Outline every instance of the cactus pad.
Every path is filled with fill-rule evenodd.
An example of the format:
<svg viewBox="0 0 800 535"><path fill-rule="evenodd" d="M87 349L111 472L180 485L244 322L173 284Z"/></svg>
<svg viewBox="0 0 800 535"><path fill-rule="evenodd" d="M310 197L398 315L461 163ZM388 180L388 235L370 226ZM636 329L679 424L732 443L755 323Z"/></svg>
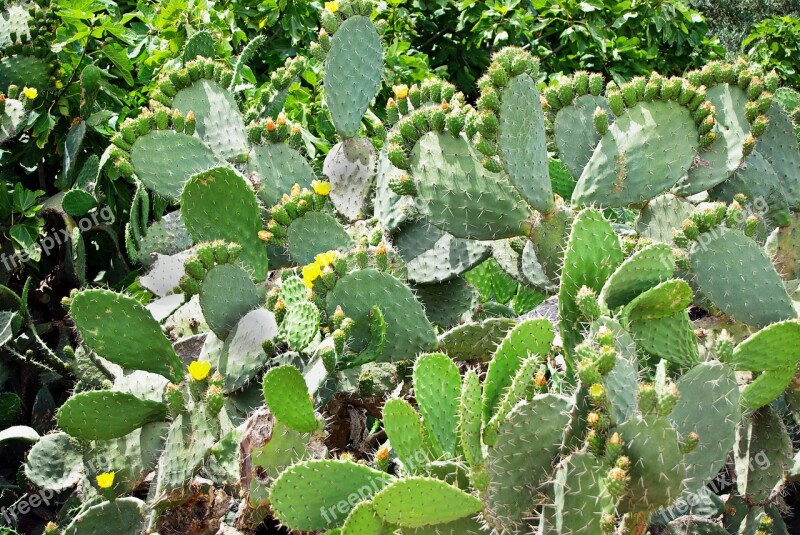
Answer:
<svg viewBox="0 0 800 535"><path fill-rule="evenodd" d="M779 276L764 252L756 243L737 230L719 228L700 236L702 240L694 243L691 250L691 261L696 283L703 294L721 310L739 321L759 327L795 317L795 310Z"/></svg>
<svg viewBox="0 0 800 535"><path fill-rule="evenodd" d="M624 305L641 293L672 277L675 269L675 261L670 246L663 244L654 244L642 249L622 263L606 282L600 294L600 298L611 309Z"/></svg>
<svg viewBox="0 0 800 535"><path fill-rule="evenodd" d="M343 524L348 514L357 503L342 501L342 497L356 496L361 501L370 499L394 479L390 475L372 469L364 465L341 461L329 460L315 460L296 464L284 471L274 482L270 495L270 499L275 515L283 524L291 529L308 531L329 529Z"/></svg>
<svg viewBox="0 0 800 535"><path fill-rule="evenodd" d="M381 361L396 361L414 358L415 354L436 348L436 340L433 328L410 289L391 275L371 269L366 269L351 273L342 278L328 296L327 300L328 314L332 316L337 306L341 306L347 317L351 318L356 322L352 333L354 341L352 350L359 351L365 347L369 340L369 316L372 306L377 306L383 311L386 324L386 348L382 354Z"/></svg>
<svg viewBox="0 0 800 535"><path fill-rule="evenodd" d="M142 370L160 374L172 380L179 380L183 374L183 365L152 315L137 301L123 295L103 290L86 290L75 295L72 299L70 307L71 316L86 345L108 360L125 368Z"/></svg>
<svg viewBox="0 0 800 535"><path fill-rule="evenodd" d="M283 143L269 143L265 145L254 147L248 162L248 169L258 174L260 179L258 190L258 197L265 206L271 207L279 203L283 194L288 194L294 184L299 184L301 188L309 188L316 175L308 161L296 150Z"/></svg>
<svg viewBox="0 0 800 535"><path fill-rule="evenodd" d="M323 173L329 178L332 188L330 194L330 198L336 210L350 220L355 220L362 216L365 208L375 172L376 162L375 150L370 140L358 138L344 140L332 148L327 155L323 167Z"/></svg>
<svg viewBox="0 0 800 535"><path fill-rule="evenodd" d="M243 249L239 260L251 270L254 280L263 280L269 267L265 244L259 239L258 234L263 228L260 211L256 197L251 187L242 176L232 169L223 167L218 167L193 176L186 184L181 195L181 214L189 233L196 243L218 240L240 244Z"/></svg>
<svg viewBox="0 0 800 535"><path fill-rule="evenodd" d="M595 111L598 107L605 110L609 117L613 117L605 97L587 94L574 99L570 105L558 110L553 125L553 133L560 160L574 177L580 177L591 158L594 151L600 141L601 137L594 125L593 118Z"/></svg>
<svg viewBox="0 0 800 535"><path fill-rule="evenodd" d="M406 400L394 398L386 402L383 409L383 424L392 447L408 473L415 474L428 460L427 451L432 448L427 439L418 413Z"/></svg>
<svg viewBox="0 0 800 535"><path fill-rule="evenodd" d="M413 477L394 481L374 496L373 507L380 517L388 523L413 528L450 522L481 512L483 505L480 499L438 479L419 477Z"/></svg>
<svg viewBox="0 0 800 535"><path fill-rule="evenodd" d="M73 396L58 410L57 417L59 426L70 435L85 440L106 440L124 436L150 422L165 420L167 413L167 406L160 402L143 400L132 394L122 392L100 391L88 391Z"/></svg>
<svg viewBox="0 0 800 535"><path fill-rule="evenodd" d="M226 339L237 323L251 311L258 307L259 299L256 285L252 281L246 271L234 264L221 264L208 271L202 285L200 296L200 305L203 311L203 315L211 330L221 339Z"/></svg>
<svg viewBox="0 0 800 535"><path fill-rule="evenodd" d="M787 430L780 416L770 407L764 407L751 415L744 417L737 430L734 454L737 487L740 495L752 503L762 502L774 496L783 487L786 467L791 464L793 450Z"/></svg>
<svg viewBox="0 0 800 535"><path fill-rule="evenodd" d="M443 354L428 354L418 357L415 363L413 377L415 395L427 434L430 439L437 457L445 456L451 458L457 454L459 409L461 390L461 378L458 368L448 356Z"/></svg>
<svg viewBox="0 0 800 535"><path fill-rule="evenodd" d="M316 255L329 251L352 248L353 242L344 227L331 215L318 212L308 212L303 216L293 221L287 232L287 243L289 252L293 260L300 265L312 263Z"/></svg>
<svg viewBox="0 0 800 535"><path fill-rule="evenodd" d="M338 28L331 41L331 48L327 56L324 83L327 105L337 131L342 138L352 138L357 135L362 118L379 89L383 72L383 48L378 34L369 18L362 16L353 16L346 21Z"/></svg>
<svg viewBox="0 0 800 535"><path fill-rule="evenodd" d="M265 367L268 357L263 350L264 342L271 340L277 335L278 329L273 313L264 309L258 308L244 315L238 322L226 339L217 362L211 362L223 376L224 380L223 387L226 392L232 392L242 388L257 375L259 371Z"/></svg>
<svg viewBox="0 0 800 535"><path fill-rule="evenodd" d="M601 525L602 515L613 510L613 500L606 489L602 476L604 468L600 461L587 451L571 455L562 461L556 473L554 483L555 523L556 533L602 533Z"/></svg>
<svg viewBox="0 0 800 535"><path fill-rule="evenodd" d="M82 477L83 465L81 454L74 448L69 436L64 433L54 433L42 437L31 449L24 464L25 476L36 486L56 492L60 492L76 485Z"/></svg>
<svg viewBox="0 0 800 535"><path fill-rule="evenodd" d="M76 516L64 531L64 535L138 535L143 530L145 521L145 504L141 500L131 497L127 497L111 501L106 501L90 507Z"/></svg>
<svg viewBox="0 0 800 535"><path fill-rule="evenodd" d="M289 428L302 433L309 433L318 429L319 425L314 412L314 408L310 398L302 375L294 366L284 365L270 370L264 377L263 388L264 398L270 410L278 420L284 423Z"/></svg>

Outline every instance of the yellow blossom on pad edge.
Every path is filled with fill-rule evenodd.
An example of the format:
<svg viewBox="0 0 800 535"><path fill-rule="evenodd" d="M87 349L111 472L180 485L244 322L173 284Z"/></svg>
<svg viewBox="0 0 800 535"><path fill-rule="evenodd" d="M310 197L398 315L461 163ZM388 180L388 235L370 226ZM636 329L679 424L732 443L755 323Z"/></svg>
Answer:
<svg viewBox="0 0 800 535"><path fill-rule="evenodd" d="M332 13L336 13L339 9L339 2L337 1L330 1L324 3L324 8L328 11Z"/></svg>
<svg viewBox="0 0 800 535"><path fill-rule="evenodd" d="M189 364L187 368L189 373L195 381L200 381L206 379L209 374L211 368L211 364L206 361L194 361Z"/></svg>
<svg viewBox="0 0 800 535"><path fill-rule="evenodd" d="M409 93L409 87L406 85L399 85L393 87L393 91L395 96L398 100L403 100L407 98Z"/></svg>
<svg viewBox="0 0 800 535"><path fill-rule="evenodd" d="M96 476L96 482L99 488L103 489L107 489L111 487L114 483L115 477L115 472L111 471L100 474Z"/></svg>
<svg viewBox="0 0 800 535"><path fill-rule="evenodd" d="M336 258L336 251L329 251L327 252L318 254L315 258L315 263L321 268L327 267L327 266L331 265Z"/></svg>
<svg viewBox="0 0 800 535"><path fill-rule="evenodd" d="M302 268L302 280L310 289L313 285L313 281L317 279L321 274L321 269L319 265L315 263L312 263Z"/></svg>
<svg viewBox="0 0 800 535"><path fill-rule="evenodd" d="M330 194L331 188L331 184L327 181L323 181L315 180L311 182L311 186L317 195L326 196Z"/></svg>
<svg viewBox="0 0 800 535"><path fill-rule="evenodd" d="M29 100L33 100L37 98L38 96L38 90L34 88L25 87L22 91L23 95Z"/></svg>

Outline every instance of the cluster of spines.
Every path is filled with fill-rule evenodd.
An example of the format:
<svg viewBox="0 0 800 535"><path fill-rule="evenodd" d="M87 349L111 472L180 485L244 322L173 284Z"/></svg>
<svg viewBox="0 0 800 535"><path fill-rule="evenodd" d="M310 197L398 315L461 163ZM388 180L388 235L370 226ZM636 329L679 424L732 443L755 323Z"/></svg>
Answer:
<svg viewBox="0 0 800 535"><path fill-rule="evenodd" d="M762 66L741 61L734 63L715 61L706 65L701 69L689 73L685 76L691 83L709 88L721 84L727 84L739 87L746 94L748 101L745 107L745 116L751 127L751 131L744 143L744 153L746 157L753 150L756 139L764 133L770 122L765 114L770 108L774 100L774 95L780 84L780 78L775 71L764 73Z"/></svg>
<svg viewBox="0 0 800 535"><path fill-rule="evenodd" d="M178 290L188 297L195 295L200 293L202 282L209 271L217 265L235 263L242 250L241 245L222 241L216 241L198 245L194 254L184 262L185 274L180 280Z"/></svg>
<svg viewBox="0 0 800 535"><path fill-rule="evenodd" d="M538 59L525 50L515 47L508 47L495 54L486 74L479 79L478 84L480 95L477 102L477 113L472 114L468 117L467 128L467 135L472 139L475 146L484 157L483 164L486 169L492 172L501 172L503 168L499 155L497 140L500 120L499 113L501 106L503 90L513 78L525 74L530 76L534 82L538 79L540 65Z"/></svg>
<svg viewBox="0 0 800 535"><path fill-rule="evenodd" d="M405 85L393 87L395 97L388 99L386 108L387 122L395 125L387 140L387 155L394 166L406 170L410 169L409 156L418 140L425 134L432 131L441 132L447 131L455 136L459 135L464 129L468 117L473 111L465 102L464 95L456 90L454 85L436 78L428 78L420 85L415 84L409 87Z"/></svg>
<svg viewBox="0 0 800 535"><path fill-rule="evenodd" d="M178 92L190 86L197 81L201 79L213 80L223 87L228 87L233 77L233 72L228 66L208 58L200 57L185 64L185 66L162 73L155 88L150 95L151 100L156 101L167 107L171 107L174 98Z"/></svg>
<svg viewBox="0 0 800 535"><path fill-rule="evenodd" d="M130 159L130 151L134 143L140 138L155 130L170 130L192 136L196 127L196 116L191 110L185 115L178 110L170 109L159 103L154 102L152 108L143 108L138 116L125 119L119 126L119 131L111 137L112 146L110 154L113 166L121 176L129 178L133 176L135 172Z"/></svg>

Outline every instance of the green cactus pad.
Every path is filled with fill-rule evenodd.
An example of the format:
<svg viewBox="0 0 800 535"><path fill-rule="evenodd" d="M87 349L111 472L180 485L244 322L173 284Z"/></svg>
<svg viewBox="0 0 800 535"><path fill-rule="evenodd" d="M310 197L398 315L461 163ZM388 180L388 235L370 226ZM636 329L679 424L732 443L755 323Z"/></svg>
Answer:
<svg viewBox="0 0 800 535"><path fill-rule="evenodd" d="M391 190L389 185L392 180L396 180L407 173L394 166L388 158L388 148L386 144L378 157L376 181L376 189L374 201L375 216L380 222L383 229L387 232L391 233L399 227L415 212L414 201L412 197L398 195Z"/></svg>
<svg viewBox="0 0 800 535"><path fill-rule="evenodd" d="M178 110L185 116L191 111L196 115L196 135L220 158L231 161L237 161L248 154L249 150L244 122L232 94L212 80L204 79L199 79L190 86L178 92L172 103L172 107Z"/></svg>
<svg viewBox="0 0 800 535"><path fill-rule="evenodd" d="M0 59L0 87L7 88L12 84L21 87L26 87L37 88L40 92L48 89L51 83L50 74L51 70L46 60L40 59L34 56L22 55L12 55Z"/></svg>
<svg viewBox="0 0 800 535"><path fill-rule="evenodd" d="M536 395L531 401L521 402L508 416L499 428L497 443L488 449L487 468L489 483L484 498L485 506L484 517L491 528L502 531L504 526L515 525L527 519L537 504L536 492L549 478L554 460L559 452L569 420L570 402L567 398L552 394Z"/></svg>
<svg viewBox="0 0 800 535"><path fill-rule="evenodd" d="M404 527L414 528L454 521L480 512L483 507L481 500L441 480L422 477L413 477L394 481L374 496L373 507L380 517L386 522Z"/></svg>
<svg viewBox="0 0 800 535"><path fill-rule="evenodd" d="M603 478L604 467L598 459L588 452L581 452L572 455L562 461L556 473L554 481L555 525L556 533L602 533L601 522L603 514L612 511L614 506L613 499L607 492Z"/></svg>
<svg viewBox="0 0 800 535"><path fill-rule="evenodd" d="M436 337L432 326L425 316L421 306L407 286L397 279L388 274L371 269L366 269L350 273L338 281L333 291L327 296L327 311L329 315L333 314L337 306L341 306L346 315L354 320L355 324L352 332L353 340L350 350L359 351L365 347L370 339L369 330L369 316L372 306L378 306L383 312L386 323L386 349L382 352L381 361L394 361L412 359L416 354L436 348Z"/></svg>
<svg viewBox="0 0 800 535"><path fill-rule="evenodd" d="M210 328L220 339L225 340L238 322L250 312L258 307L259 301L257 288L245 270L235 264L221 264L209 270L202 284L200 295L200 305L203 311L203 315Z"/></svg>
<svg viewBox="0 0 800 535"><path fill-rule="evenodd" d="M476 302L476 292L464 279L460 277L444 283L435 284L416 285L412 288L425 310L427 316L430 321L442 329L449 329L462 323L470 314Z"/></svg>
<svg viewBox="0 0 800 535"><path fill-rule="evenodd" d="M616 428L625 444L627 456L631 459L630 482L630 489L621 502L619 507L622 512L653 511L661 507L667 506L680 497L686 473L678 443L679 437L676 431L664 420L646 421L637 416Z"/></svg>
<svg viewBox="0 0 800 535"><path fill-rule="evenodd" d="M738 493L751 503L759 503L775 497L776 493L783 487L786 467L791 465L793 452L791 440L780 415L770 407L764 407L751 415L744 417L736 433L736 445L734 449L734 458Z"/></svg>
<svg viewBox="0 0 800 535"><path fill-rule="evenodd" d="M445 354L427 354L421 356L416 360L413 373L413 380L415 395L427 434L437 457L445 456L452 457L457 454L458 436L459 408L461 389L461 378L457 365Z"/></svg>
<svg viewBox="0 0 800 535"><path fill-rule="evenodd" d="M671 248L664 244L653 244L638 251L619 266L606 282L600 294L600 298L608 308L613 309L624 305L643 292L672 277L675 269L675 261Z"/></svg>
<svg viewBox="0 0 800 535"><path fill-rule="evenodd" d="M507 318L491 318L478 323L469 323L454 328L442 334L439 339L439 350L446 354L456 361L469 361L488 362L496 348L506 335L516 324L514 320Z"/></svg>
<svg viewBox="0 0 800 535"><path fill-rule="evenodd" d="M296 276L292 276L282 281L278 296L284 303L287 308L291 307L297 304L307 301L309 294L309 289L300 277Z"/></svg>
<svg viewBox="0 0 800 535"><path fill-rule="evenodd" d="M638 345L643 349L659 357L682 366L690 366L698 362L699 357L694 329L686 309L692 301L692 290L684 280L671 280L660 284L641 294L628 304L623 311L623 323L632 333Z"/></svg>
<svg viewBox="0 0 800 535"><path fill-rule="evenodd" d="M654 199L645 206L640 212L636 222L636 230L641 237L646 237L656 242L673 245L673 231L680 228L683 221L691 215L693 208L691 204L670 194L665 194Z"/></svg>
<svg viewBox="0 0 800 535"><path fill-rule="evenodd" d="M162 375L172 380L179 381L183 374L183 365L168 340L162 332L160 326L144 306L134 299L104 290L86 290L75 295L71 301L70 312L76 327L88 347L110 361L125 368L148 371Z"/></svg>
<svg viewBox="0 0 800 535"><path fill-rule="evenodd" d="M258 234L263 228L259 207L255 194L245 178L231 168L219 167L195 175L186 183L181 196L181 214L187 229L195 243L207 242L221 240L231 243L237 243L243 247L239 260L250 270L254 280L264 280L268 269L268 260L265 244L259 239Z"/></svg>
<svg viewBox="0 0 800 535"><path fill-rule="evenodd" d="M591 158L594 151L601 139L600 135L595 127L593 118L595 111L598 107L605 110L610 118L614 117L605 98L601 96L587 94L574 99L570 105L558 110L553 126L553 133L560 160L574 177L580 177Z"/></svg>
<svg viewBox="0 0 800 535"><path fill-rule="evenodd" d="M11 99L6 99L6 108L0 119L0 143L14 136L20 130L27 115L23 105L20 101Z"/></svg>
<svg viewBox="0 0 800 535"><path fill-rule="evenodd" d="M756 410L770 404L780 396L792 382L797 371L796 365L782 369L768 370L763 372L751 383L745 387L741 394L740 403L743 409L750 411Z"/></svg>
<svg viewBox="0 0 800 535"><path fill-rule="evenodd" d="M470 240L457 238L433 226L424 220L418 220L404 225L394 239L394 245L406 265L409 280L422 284L448 281L471 269L486 259L490 253L490 248L486 243Z"/></svg>
<svg viewBox="0 0 800 535"><path fill-rule="evenodd" d="M572 203L577 206L596 204L605 207L620 207L641 203L669 190L687 173L699 148L695 124L688 109L674 102L650 102L637 105L611 125L584 169L573 194Z"/></svg>
<svg viewBox="0 0 800 535"><path fill-rule="evenodd" d="M460 402L460 411L459 432L465 459L470 466L474 469L483 467L484 463L481 434L483 420L482 415L482 396L480 380L476 372L472 370L468 370L463 380Z"/></svg>
<svg viewBox="0 0 800 535"><path fill-rule="evenodd" d="M72 396L62 405L57 414L57 420L61 429L72 436L85 440L105 440L122 437L148 423L164 420L167 415L167 406L160 402L143 400L132 394L108 391L89 391Z"/></svg>
<svg viewBox="0 0 800 535"><path fill-rule="evenodd" d="M215 55L215 44L213 36L208 31L202 30L196 32L189 37L185 44L183 52L183 62L187 63L199 57L214 59Z"/></svg>
<svg viewBox="0 0 800 535"><path fill-rule="evenodd" d="M479 516L477 517L466 517L456 521L443 524L432 525L419 528L402 528L398 533L405 535L483 535L489 533Z"/></svg>
<svg viewBox="0 0 800 535"><path fill-rule="evenodd" d="M377 32L370 19L363 16L354 16L345 21L338 29L331 40L331 48L327 55L324 83L327 105L337 131L342 138L352 138L357 135L362 118L379 90L383 71L383 48Z"/></svg>
<svg viewBox="0 0 800 535"><path fill-rule="evenodd" d="M148 227L146 232L139 243L138 256L139 262L146 266L152 265L156 258L156 253L163 255L175 255L192 247L192 241L180 216L180 211L176 210L162 217L160 221L155 222Z"/></svg>
<svg viewBox="0 0 800 535"><path fill-rule="evenodd" d="M138 535L143 530L145 522L145 504L140 500L131 496L110 501L106 501L90 507L76 516L64 531L64 535Z"/></svg>
<svg viewBox="0 0 800 535"><path fill-rule="evenodd" d="M623 261L624 257L619 241L611 226L596 209L587 209L579 213L573 224L569 240L567 244L561 278L562 282L559 293L559 326L564 347L570 356L575 346L579 343L582 317L576 302L577 293L584 285L599 293L606 281Z"/></svg>
<svg viewBox="0 0 800 535"><path fill-rule="evenodd" d="M370 140L362 138L352 138L337 144L328 152L323 167L323 172L329 179L332 187L329 197L335 209L349 220L353 221L363 216L375 172L376 162L375 150Z"/></svg>
<svg viewBox="0 0 800 535"><path fill-rule="evenodd" d="M417 473L428 461L428 451L433 447L427 439L418 413L406 400L394 398L387 401L383 408L383 423L392 448L408 472L412 474Z"/></svg>
<svg viewBox="0 0 800 535"><path fill-rule="evenodd" d="M64 433L54 433L42 437L31 449L24 464L25 476L35 485L44 489L56 492L60 492L76 485L81 479L83 472L82 455L74 448L69 436Z"/></svg>
<svg viewBox="0 0 800 535"><path fill-rule="evenodd" d="M319 334L320 320L320 313L316 306L310 302L300 303L288 308L283 322L282 327L286 333L286 337L290 348L295 351L303 351L307 349L314 339Z"/></svg>
<svg viewBox="0 0 800 535"><path fill-rule="evenodd" d="M769 126L764 134L759 139L757 144L758 150L772 166L780 178L790 209L795 210L800 209L800 175L796 172L800 165L800 146L794 134L794 126L792 120L779 102L774 102L767 114L769 121Z"/></svg>
<svg viewBox="0 0 800 535"><path fill-rule="evenodd" d="M500 344L492 357L485 377L482 405L483 422L487 424L493 415L497 404L502 397L503 391L510 386L514 377L524 360L530 355L540 355L543 361L547 358L555 336L552 323L548 320L542 318L523 321L518 324L508 333Z"/></svg>
<svg viewBox="0 0 800 535"><path fill-rule="evenodd" d="M385 524L377 514L370 501L366 501L358 504L349 514L341 530L341 535L391 535L395 531L394 527Z"/></svg>
<svg viewBox="0 0 800 535"><path fill-rule="evenodd" d="M288 250L293 260L300 265L310 264L318 254L334 250L347 250L353 246L353 241L343 226L331 215L318 212L308 212L303 216L293 221L289 227L287 234Z"/></svg>
<svg viewBox="0 0 800 535"><path fill-rule="evenodd" d="M800 357L795 350L800 344L800 324L795 320L791 320L773 324L750 336L734 349L732 362L737 370L755 371L772 370L781 370L795 365Z"/></svg>
<svg viewBox="0 0 800 535"><path fill-rule="evenodd" d="M170 496L177 490L185 487L210 454L212 448L219 438L219 420L210 414L205 404L194 405L190 412L182 412L171 424L165 442L163 452L159 461L159 468L157 472L155 493L156 501L169 500Z"/></svg>
<svg viewBox="0 0 800 535"><path fill-rule="evenodd" d="M319 423L316 418L313 405L308 393L304 378L300 372L292 364L270 369L264 377L263 386L264 398L268 407L278 420L282 422L291 429L303 433L309 433L319 429Z"/></svg>
<svg viewBox="0 0 800 535"><path fill-rule="evenodd" d="M263 349L264 342L271 340L277 335L278 329L273 313L264 309L258 308L244 315L236 324L225 341L220 353L218 359L210 359L211 364L222 374L224 379L223 388L226 393L233 392L242 388L250 381L266 366L268 358Z"/></svg>
<svg viewBox="0 0 800 535"><path fill-rule="evenodd" d="M691 261L696 283L702 293L718 308L735 319L754 326L761 327L797 316L795 310L779 276L763 250L753 241L737 230L718 228L701 236L701 240L692 244Z"/></svg>
<svg viewBox="0 0 800 535"><path fill-rule="evenodd" d="M265 145L254 147L248 161L248 169L259 176L258 197L265 206L272 207L279 203L283 194L288 194L294 184L299 184L301 188L311 188L311 182L316 179L316 174L307 160L296 150L283 143L269 143Z"/></svg>
<svg viewBox="0 0 800 535"><path fill-rule="evenodd" d="M432 224L457 237L480 240L493 240L522 235L525 221L530 218L533 212L506 178L485 170L476 152L464 136L456 138L449 134L439 134L431 132L424 135L415 146L411 160L412 175L418 191L418 206Z"/></svg>
<svg viewBox="0 0 800 535"><path fill-rule="evenodd" d="M699 442L696 448L684 456L683 463L686 467L685 489L690 492L697 492L716 476L727 460L727 454L734 444L736 427L740 419L739 402L739 390L734 372L728 365L710 361L699 364L679 379L677 385L680 397L670 417L679 436L684 437L693 431L699 435ZM703 406L713 406L715 410L707 411L697 410Z"/></svg>
<svg viewBox="0 0 800 535"><path fill-rule="evenodd" d="M355 496L358 501L368 500L392 481L392 476L372 469L364 465L349 462L332 460L314 460L296 464L284 471L274 482L270 495L270 500L276 517L282 524L291 529L308 531L329 529L343 524L348 514L356 504L341 498Z"/></svg>
<svg viewBox="0 0 800 535"><path fill-rule="evenodd" d="M707 150L701 151L689 171L687 176L677 184L675 189L681 196L689 196L710 189L723 182L740 167L745 157L743 148L745 140L750 133L750 126L745 115L745 107L748 102L747 93L737 86L723 83L710 88L706 94L706 98L715 108L714 119L715 117L717 139Z"/></svg>
<svg viewBox="0 0 800 535"><path fill-rule="evenodd" d="M773 167L758 150L754 150L747 158L744 163L730 178L713 189L710 194L713 199L729 203L739 194L744 194L748 199L758 203L765 203L768 209L765 213L774 224L785 224L790 216L789 205L782 181ZM760 212L764 212L763 208L753 207Z"/></svg>
<svg viewBox="0 0 800 535"><path fill-rule="evenodd" d="M179 199L186 180L197 173L220 165L220 159L198 138L170 130L155 130L135 140L131 150L131 160L137 176L148 189L170 200Z"/></svg>
<svg viewBox="0 0 800 535"><path fill-rule="evenodd" d="M500 157L512 183L532 207L542 212L549 212L553 206L553 194L550 183L543 114L535 81L526 73L513 78L503 90L501 108L499 114L498 149Z"/></svg>

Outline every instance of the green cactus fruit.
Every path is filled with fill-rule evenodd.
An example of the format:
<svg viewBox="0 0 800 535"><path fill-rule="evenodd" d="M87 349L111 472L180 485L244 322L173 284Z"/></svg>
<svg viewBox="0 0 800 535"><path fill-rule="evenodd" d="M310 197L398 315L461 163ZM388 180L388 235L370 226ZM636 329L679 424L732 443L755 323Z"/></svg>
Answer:
<svg viewBox="0 0 800 535"><path fill-rule="evenodd" d="M425 427L427 435L430 439L437 457L444 455L451 457L456 454L458 443L459 403L462 386L460 374L456 365L446 354L427 354L419 357L415 363L413 375L415 395Z"/></svg>
<svg viewBox="0 0 800 535"><path fill-rule="evenodd" d="M657 405L657 415L664 417L669 416L677 403L679 396L679 392L677 388L674 384L669 384L659 395Z"/></svg>
<svg viewBox="0 0 800 535"><path fill-rule="evenodd" d="M276 517L284 525L291 529L309 531L330 529L344 524L347 516L359 501L369 500L393 480L390 475L372 469L367 466L344 461L325 460L299 462L283 472L274 482L270 494L270 501ZM357 503L342 502L342 497L357 496Z"/></svg>
<svg viewBox="0 0 800 535"><path fill-rule="evenodd" d="M159 325L147 309L134 299L123 295L103 290L85 290L72 297L70 304L70 312L76 327L88 347L108 360L125 368L148 371L162 375L178 383L183 375L183 365Z"/></svg>
<svg viewBox="0 0 800 535"><path fill-rule="evenodd" d="M264 398L270 410L278 420L285 424L289 428L302 433L314 432L320 428L320 424L314 412L314 408L302 375L294 366L286 365L270 369L264 377L263 386Z"/></svg>
<svg viewBox="0 0 800 535"><path fill-rule="evenodd" d="M641 385L638 395L638 401L640 409L644 415L655 413L657 408L658 400L658 395L653 385L648 383Z"/></svg>
<svg viewBox="0 0 800 535"><path fill-rule="evenodd" d="M604 311L598 300L597 292L586 286L582 286L578 292L575 299L578 308L585 319L591 322L603 315Z"/></svg>
<svg viewBox="0 0 800 535"><path fill-rule="evenodd" d="M473 515L481 511L483 504L480 499L438 479L422 477L414 477L396 480L375 495L373 499L373 508L385 522L403 527L414 528L450 522Z"/></svg>
<svg viewBox="0 0 800 535"><path fill-rule="evenodd" d="M85 440L106 440L124 436L150 422L165 420L168 411L165 404L155 401L143 400L134 395L123 392L99 391L90 391L74 395L58 410L57 419L60 427L70 435Z"/></svg>

